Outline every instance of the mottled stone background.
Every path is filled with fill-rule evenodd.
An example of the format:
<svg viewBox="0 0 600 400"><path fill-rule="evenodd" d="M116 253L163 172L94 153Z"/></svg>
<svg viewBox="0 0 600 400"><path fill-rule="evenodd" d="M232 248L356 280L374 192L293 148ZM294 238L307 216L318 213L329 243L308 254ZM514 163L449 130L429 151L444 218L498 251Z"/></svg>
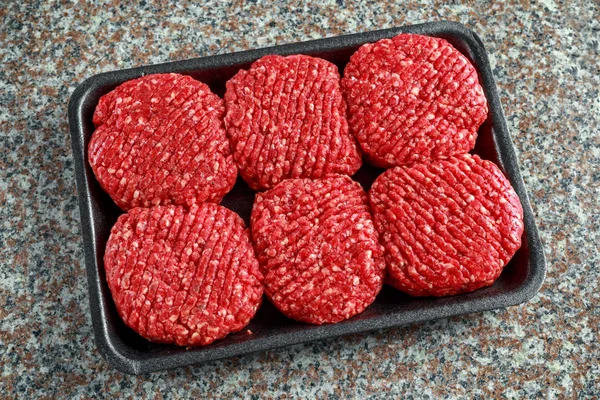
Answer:
<svg viewBox="0 0 600 400"><path fill-rule="evenodd" d="M32 1L4 1L0 10L0 144L0 392L9 397L83 398L88 397L278 397L286 393L305 397L356 398L402 395L408 398L472 397L586 397L600 394L599 340L600 222L600 21L600 4L596 1L545 1L535 5L514 1L499 4L432 1L408 6L378 0L360 5L344 1L241 2L206 2L202 5L179 1L164 7L162 1L143 1L134 9L114 1L83 5L72 2ZM441 19L459 21L478 32L486 44L545 247L550 272L539 294L529 303L503 310L314 343L140 377L127 376L111 368L97 352L92 335L70 143L66 115L68 98L78 83L95 73L128 67Z"/></svg>

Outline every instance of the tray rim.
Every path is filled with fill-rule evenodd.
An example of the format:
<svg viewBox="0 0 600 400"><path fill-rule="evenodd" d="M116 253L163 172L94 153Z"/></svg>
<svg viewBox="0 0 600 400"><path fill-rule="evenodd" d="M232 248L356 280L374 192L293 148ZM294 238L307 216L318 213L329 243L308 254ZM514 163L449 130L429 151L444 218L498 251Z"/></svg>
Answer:
<svg viewBox="0 0 600 400"><path fill-rule="evenodd" d="M236 52L143 66L100 73L87 78L72 93L68 107L68 116L80 214L80 220L84 249L84 257L87 274L91 318L97 347L106 360L120 371L137 375L292 345L339 336L408 325L421 322L516 305L530 300L540 289L546 275L546 261L533 213L519 168L519 164L509 132L495 82L484 45L476 33L460 23L448 21L436 21L421 24L404 26ZM457 296L455 302L402 312L395 315L364 320L350 321L346 323L311 327L308 337L303 330L202 351L188 351L146 358L124 352L111 340L100 283L101 279L95 246L96 239L93 224L93 205L90 199L90 179L95 179L85 160L83 108L90 93L102 86L118 83L144 75L168 71L185 73L191 70L206 70L226 65L247 63L268 54L316 53L320 45L328 44L328 51L362 44L393 36L403 32L426 34L433 36L446 35L456 37L465 43L474 55L474 60L485 90L492 122L493 137L499 162L520 198L524 213L525 232L529 246L529 272L522 285L510 292L493 297L472 299Z"/></svg>

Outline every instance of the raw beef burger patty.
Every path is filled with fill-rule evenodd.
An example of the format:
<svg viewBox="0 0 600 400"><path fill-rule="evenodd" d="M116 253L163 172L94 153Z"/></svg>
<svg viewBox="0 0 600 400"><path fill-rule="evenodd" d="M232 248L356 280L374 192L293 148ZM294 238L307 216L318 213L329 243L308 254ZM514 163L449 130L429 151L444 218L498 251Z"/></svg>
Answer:
<svg viewBox="0 0 600 400"><path fill-rule="evenodd" d="M358 139L369 161L377 166L386 167L409 164L427 159L444 158L454 155L466 153L474 147L479 126L485 121L488 109L486 100L475 69L470 61L444 39L411 34L401 34L396 37L361 46L351 58L345 69L342 85L349 107L349 121L351 130Z"/></svg>
<svg viewBox="0 0 600 400"><path fill-rule="evenodd" d="M185 346L206 345L246 326L257 310L261 302L262 290L261 282L262 278L244 223L238 215L223 207L210 203L192 206L188 212L181 206L158 206L150 208L136 208L121 216L111 231L104 258L107 281L119 314L126 324L142 336L153 342L170 343Z"/></svg>
<svg viewBox="0 0 600 400"><path fill-rule="evenodd" d="M175 74L150 75L124 83L101 98L93 116L93 121L96 127L88 148L89 161L99 183L120 208L127 210L134 207L149 207L155 205L173 204L190 206L204 201L219 202L235 183L237 173L222 121L224 110L223 101L204 84L186 76Z"/></svg>
<svg viewBox="0 0 600 400"><path fill-rule="evenodd" d="M369 193L370 202L375 224L385 249L387 268L387 282L398 289L414 296L443 296L472 291L492 284L520 246L523 229L523 212L518 196L497 166L476 156L466 154L455 158L388 170L375 181Z"/></svg>
<svg viewBox="0 0 600 400"><path fill-rule="evenodd" d="M225 97L227 111L225 122L234 155L242 176L252 189L259 190L267 189L287 178L319 178L329 173L354 174L362 164L358 144L349 132L346 117L346 105L341 94L339 73L336 66L325 60L302 55L284 56L270 55L257 60L248 71L241 70L228 82Z"/></svg>
<svg viewBox="0 0 600 400"><path fill-rule="evenodd" d="M319 180L301 179L286 180L265 193L257 194L251 217L252 235L257 256L264 279L265 292L276 307L290 318L314 324L333 323L347 319L363 311L375 298L382 286L385 270L382 247L379 243L369 212L366 194L358 183L346 176L334 175Z"/></svg>

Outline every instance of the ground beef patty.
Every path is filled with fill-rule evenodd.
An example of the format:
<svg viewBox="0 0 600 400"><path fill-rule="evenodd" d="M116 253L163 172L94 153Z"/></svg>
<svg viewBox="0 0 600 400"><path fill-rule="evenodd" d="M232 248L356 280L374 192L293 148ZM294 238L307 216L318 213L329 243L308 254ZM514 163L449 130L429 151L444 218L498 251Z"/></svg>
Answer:
<svg viewBox="0 0 600 400"><path fill-rule="evenodd" d="M354 174L362 164L358 144L349 132L346 117L346 105L341 94L339 73L335 65L322 59L301 55L287 56L270 55L257 60L248 71L242 70L227 82L225 98L227 111L225 123L236 161L242 176L252 189L259 190L267 189L287 178L319 178L329 173Z"/></svg>
<svg viewBox="0 0 600 400"><path fill-rule="evenodd" d="M523 229L523 212L518 196L497 166L476 156L466 154L455 158L388 170L375 181L369 193L370 202L375 224L386 251L387 282L398 289L414 296L443 296L472 291L479 288L491 285L520 246Z"/></svg>
<svg viewBox="0 0 600 400"><path fill-rule="evenodd" d="M346 176L334 175L321 179L298 179L286 180L265 193L257 194L251 217L252 238L264 278L265 292L276 307L290 318L314 324L333 323L347 319L363 311L375 298L382 286L385 270L382 247L379 243L369 212L366 194L358 183Z"/></svg>
<svg viewBox="0 0 600 400"><path fill-rule="evenodd" d="M108 193L118 206L125 210L135 207L149 207L155 205L175 204L188 206L205 201L218 202L234 185L237 174L222 121L224 110L223 101L204 84L186 76L175 74L156 74L126 82L101 98L93 116L93 121L96 127L88 148L89 160L96 177L103 189Z"/></svg>
<svg viewBox="0 0 600 400"><path fill-rule="evenodd" d="M260 305L262 296L261 275L244 223L238 215L223 207L210 203L192 206L188 212L182 206L158 206L150 208L136 208L121 216L111 231L104 258L107 281L120 316L127 325L150 341L188 346L206 345L233 332L239 331L248 324Z"/></svg>
<svg viewBox="0 0 600 400"><path fill-rule="evenodd" d="M351 130L358 139L369 161L377 166L386 167L409 164L427 159L446 158L453 155L466 153L474 147L479 126L485 121L488 109L486 100L475 69L470 61L444 39L411 34L401 34L396 37L361 46L352 56L345 69L342 85L349 107L349 121Z"/></svg>

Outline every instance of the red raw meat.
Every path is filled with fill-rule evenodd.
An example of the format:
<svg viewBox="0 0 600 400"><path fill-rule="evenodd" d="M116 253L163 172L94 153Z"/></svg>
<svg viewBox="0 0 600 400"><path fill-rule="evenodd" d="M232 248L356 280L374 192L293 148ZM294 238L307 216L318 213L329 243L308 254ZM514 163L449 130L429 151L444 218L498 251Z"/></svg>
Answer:
<svg viewBox="0 0 600 400"><path fill-rule="evenodd" d="M224 105L222 100L210 91L208 86L187 76L175 74L156 74L125 82L101 98L93 116L93 121L96 127L88 148L89 161L99 183L119 207L125 210L136 207L172 204L189 206L206 201L218 203L234 185L237 173L223 124Z"/></svg>
<svg viewBox="0 0 600 400"><path fill-rule="evenodd" d="M445 296L472 291L492 284L520 246L523 229L523 212L518 196L498 167L491 162L467 154L445 160L391 169L379 176L372 186L369 195L374 221L384 247L387 266L387 282L398 289L414 296Z"/></svg>
<svg viewBox="0 0 600 400"><path fill-rule="evenodd" d="M361 46L352 56L344 71L342 86L349 108L349 122L351 130L357 138L369 161L380 168L402 165L466 153L474 147L478 129L487 117L487 103L475 69L469 60L444 39L411 34L401 34L396 37Z"/></svg>
<svg viewBox="0 0 600 400"><path fill-rule="evenodd" d="M366 195L360 185L346 176L332 175L321 179L293 179L284 181L268 191L257 194L251 217L252 236L264 281L265 292L273 304L287 316L297 320L315 324L334 323L347 319L361 312L372 303L382 287L385 270L382 247L379 243L369 211Z"/></svg>
<svg viewBox="0 0 600 400"><path fill-rule="evenodd" d="M118 312L125 324L150 341L188 346L206 345L233 332L239 331L247 325L260 306L263 290L261 284L262 277L244 223L238 215L223 207L210 203L191 206L189 211L180 206L158 206L150 208L136 208L120 216L112 230L106 248L104 263L107 280Z"/></svg>
<svg viewBox="0 0 600 400"><path fill-rule="evenodd" d="M225 122L235 160L244 179L254 190L262 190L270 188L286 178L319 178L329 173L352 174L358 170L362 161L358 144L349 132L346 117L346 106L340 88L340 77L336 66L325 60L303 55L283 56L271 55L255 61L249 70L241 70L228 82L225 97L227 111Z"/></svg>

